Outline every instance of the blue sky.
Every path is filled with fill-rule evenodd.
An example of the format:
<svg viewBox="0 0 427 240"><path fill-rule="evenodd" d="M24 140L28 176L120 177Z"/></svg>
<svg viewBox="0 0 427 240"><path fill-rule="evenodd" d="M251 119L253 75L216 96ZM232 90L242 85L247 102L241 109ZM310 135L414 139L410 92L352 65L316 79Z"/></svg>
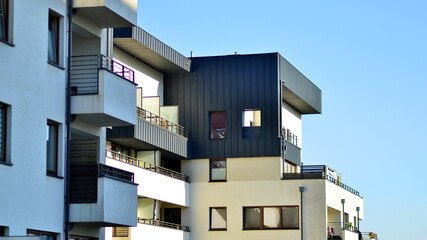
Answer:
<svg viewBox="0 0 427 240"><path fill-rule="evenodd" d="M394 240L407 239L420 239L425 236L423 223L427 214L427 181L424 175L427 168L427 114L424 105L427 101L427 13L427 2L414 0L406 1L368 1L364 0L354 1L299 1L277 0L251 1L231 0L201 1L191 0L173 1L169 0L159 1L139 0L138 25L184 55L189 56L191 51L197 56L232 54L236 52L243 54L267 52L279 52L322 90L323 111L322 115L308 115L303 117L303 160L305 164L326 164L341 173L343 182L359 191L365 200L365 220L361 222L362 231L373 231L379 234L380 239Z"/></svg>

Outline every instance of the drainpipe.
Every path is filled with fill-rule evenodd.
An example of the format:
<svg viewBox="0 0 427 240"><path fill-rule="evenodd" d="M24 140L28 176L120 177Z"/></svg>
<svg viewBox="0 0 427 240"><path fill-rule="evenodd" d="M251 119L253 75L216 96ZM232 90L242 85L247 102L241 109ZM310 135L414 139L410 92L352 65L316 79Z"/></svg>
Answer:
<svg viewBox="0 0 427 240"><path fill-rule="evenodd" d="M303 186L299 187L300 194L300 198L301 214L301 240L303 240L304 235L303 228L303 193L305 189L305 187L301 187Z"/></svg>
<svg viewBox="0 0 427 240"><path fill-rule="evenodd" d="M345 210L344 212L345 199L341 199L342 207L342 229L345 229Z"/></svg>
<svg viewBox="0 0 427 240"><path fill-rule="evenodd" d="M360 231L359 220L359 215L360 207L356 207L357 215L357 227L358 231Z"/></svg>
<svg viewBox="0 0 427 240"><path fill-rule="evenodd" d="M64 221L64 239L69 240L70 220L70 184L70 158L71 124L71 64L72 42L72 12L73 0L67 0L67 6L68 28L67 65L67 77L66 100L66 145L65 168L65 186Z"/></svg>

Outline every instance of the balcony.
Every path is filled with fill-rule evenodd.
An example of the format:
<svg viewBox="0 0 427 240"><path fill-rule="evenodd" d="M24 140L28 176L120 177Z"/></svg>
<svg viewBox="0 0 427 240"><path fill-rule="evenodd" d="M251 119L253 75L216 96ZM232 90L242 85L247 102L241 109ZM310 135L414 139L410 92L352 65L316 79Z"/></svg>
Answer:
<svg viewBox="0 0 427 240"><path fill-rule="evenodd" d="M100 227L111 226L135 226L137 215L137 184L133 183L134 177L132 172L125 171L109 166L101 164L72 164L70 170L70 176L71 180L70 189L70 221L75 222L90 223ZM127 204L119 204L124 202Z"/></svg>
<svg viewBox="0 0 427 240"><path fill-rule="evenodd" d="M349 224L345 224L343 227L341 222L328 222L328 229L332 229L328 233L328 240L331 239L331 240L335 239L340 240L359 240L359 233L357 228Z"/></svg>
<svg viewBox="0 0 427 240"><path fill-rule="evenodd" d="M134 82L134 72L120 64L102 55L87 55L83 56L73 56L71 70L71 92L72 96L71 103L71 114L76 115L80 119L87 121L100 126L123 126L136 124L135 110L136 104L136 85Z"/></svg>
<svg viewBox="0 0 427 240"><path fill-rule="evenodd" d="M107 130L107 139L111 140L121 145L143 150L162 150L162 156L167 156L168 158L181 159L187 157L187 152L188 132L181 126L141 108L137 108L137 122L135 126L123 127L116 127Z"/></svg>
<svg viewBox="0 0 427 240"><path fill-rule="evenodd" d="M118 0L105 0L101 1L97 0L73 0L73 9L76 11L76 15L84 18L97 25L102 28L129 27L136 25L137 17L137 5L138 1L136 0L116 1Z"/></svg>
<svg viewBox="0 0 427 240"><path fill-rule="evenodd" d="M158 239L181 240L190 240L190 230L188 226L184 226L179 224L170 223L162 221L142 218L138 218L138 224L136 228L131 228L131 239Z"/></svg>
<svg viewBox="0 0 427 240"><path fill-rule="evenodd" d="M282 146L283 150L282 153L282 157L287 160L294 164L299 165L301 165L301 149L298 145L298 136L292 133L289 129L283 128L281 130L282 142Z"/></svg>
<svg viewBox="0 0 427 240"><path fill-rule="evenodd" d="M182 206L189 207L189 191L190 187L189 182L189 177L181 173L162 167L151 164L113 151L107 150L106 157L106 164L128 172L133 172L135 181L138 185L138 195Z"/></svg>
<svg viewBox="0 0 427 240"><path fill-rule="evenodd" d="M360 193L354 189L345 184L333 177L329 174L325 172L324 168L316 168L319 167L325 167L321 165L303 165L300 173L283 173L282 180L308 179L324 179L342 188L355 195L360 197Z"/></svg>

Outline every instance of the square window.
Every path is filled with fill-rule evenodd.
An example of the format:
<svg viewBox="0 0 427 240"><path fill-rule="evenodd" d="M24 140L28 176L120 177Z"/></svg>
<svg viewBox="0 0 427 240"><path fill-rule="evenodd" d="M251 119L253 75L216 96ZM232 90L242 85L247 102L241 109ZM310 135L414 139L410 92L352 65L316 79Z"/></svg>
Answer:
<svg viewBox="0 0 427 240"><path fill-rule="evenodd" d="M290 229L297 229L299 226L299 211L298 207L282 207L282 220L283 228Z"/></svg>
<svg viewBox="0 0 427 240"><path fill-rule="evenodd" d="M0 237L3 237L8 236L8 227L4 226L0 226Z"/></svg>
<svg viewBox="0 0 427 240"><path fill-rule="evenodd" d="M210 230L226 230L227 228L227 214L226 207L211 207L210 210Z"/></svg>
<svg viewBox="0 0 427 240"><path fill-rule="evenodd" d="M1 103L0 104L0 161L2 162L6 162L6 143L7 137L6 139L7 129L7 106Z"/></svg>
<svg viewBox="0 0 427 240"><path fill-rule="evenodd" d="M211 159L210 162L210 180L211 182L220 181L226 181L226 159Z"/></svg>
<svg viewBox="0 0 427 240"><path fill-rule="evenodd" d="M243 127L260 127L261 125L261 111L259 110L253 110L249 109L247 110L243 110Z"/></svg>
<svg viewBox="0 0 427 240"><path fill-rule="evenodd" d="M48 61L57 64L59 64L59 29L60 17L56 14L51 11L49 13L48 34Z"/></svg>
<svg viewBox="0 0 427 240"><path fill-rule="evenodd" d="M58 152L58 124L48 120L46 128L46 134L47 162L46 160L47 166L47 173L57 175Z"/></svg>
<svg viewBox="0 0 427 240"><path fill-rule="evenodd" d="M226 123L226 111L212 111L214 112L210 112L210 139L225 139L227 134Z"/></svg>

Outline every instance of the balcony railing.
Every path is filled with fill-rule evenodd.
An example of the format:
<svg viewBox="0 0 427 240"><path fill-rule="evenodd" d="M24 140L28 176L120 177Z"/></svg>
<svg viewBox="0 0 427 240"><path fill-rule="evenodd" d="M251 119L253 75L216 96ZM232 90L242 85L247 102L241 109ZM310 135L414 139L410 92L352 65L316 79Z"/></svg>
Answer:
<svg viewBox="0 0 427 240"><path fill-rule="evenodd" d="M284 180L289 179L325 179L333 183L338 186L339 186L348 191L360 197L360 193L347 185L338 180L323 172L311 172L309 173L283 173L283 178Z"/></svg>
<svg viewBox="0 0 427 240"><path fill-rule="evenodd" d="M148 170L167 176L187 182L189 182L189 176L163 167L154 165L135 158L125 155L121 153L110 150L106 150L106 156L112 159L129 164L135 166Z"/></svg>
<svg viewBox="0 0 427 240"><path fill-rule="evenodd" d="M115 61L103 55L99 54L100 55L87 55L71 56L71 95L98 94L99 90L99 69L103 69L108 71L126 80L134 83L134 71Z"/></svg>
<svg viewBox="0 0 427 240"><path fill-rule="evenodd" d="M159 116L144 109L138 107L137 110L137 116L147 121L155 124L163 128L188 138L188 131L184 129L185 128L181 126L163 118Z"/></svg>
<svg viewBox="0 0 427 240"><path fill-rule="evenodd" d="M190 228L188 226L184 226L179 224L171 223L158 220L148 219L142 218L138 218L138 223L146 224L151 225L164 227L171 228L188 232L190 232Z"/></svg>
<svg viewBox="0 0 427 240"><path fill-rule="evenodd" d="M281 134L284 139L289 142L297 146L298 146L298 136L293 133L288 129L284 128L281 129Z"/></svg>

